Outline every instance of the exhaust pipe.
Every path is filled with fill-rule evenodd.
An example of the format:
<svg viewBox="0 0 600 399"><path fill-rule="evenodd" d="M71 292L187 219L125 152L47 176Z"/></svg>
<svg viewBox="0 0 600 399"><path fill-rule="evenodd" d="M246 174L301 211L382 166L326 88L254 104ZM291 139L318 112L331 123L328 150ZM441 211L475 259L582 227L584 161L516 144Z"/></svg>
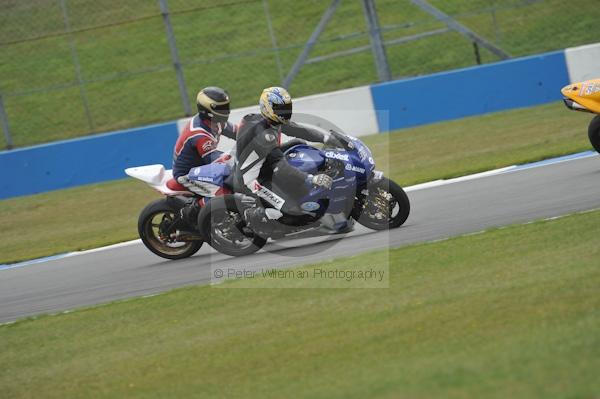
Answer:
<svg viewBox="0 0 600 399"><path fill-rule="evenodd" d="M563 98L564 104L565 102L566 107L572 110L583 112L593 113L593 112L569 98Z"/></svg>

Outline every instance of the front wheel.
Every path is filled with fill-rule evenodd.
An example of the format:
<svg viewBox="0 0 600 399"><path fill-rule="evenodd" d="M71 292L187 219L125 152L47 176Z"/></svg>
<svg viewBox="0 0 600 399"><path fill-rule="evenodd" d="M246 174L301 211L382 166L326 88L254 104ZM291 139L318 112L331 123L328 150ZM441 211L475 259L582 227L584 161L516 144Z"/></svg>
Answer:
<svg viewBox="0 0 600 399"><path fill-rule="evenodd" d="M600 115L596 115L589 124L588 131L589 140L596 151L600 153Z"/></svg>
<svg viewBox="0 0 600 399"><path fill-rule="evenodd" d="M231 256L243 256L252 254L258 251L265 245L267 241L247 228L233 195L227 195L211 199L208 203L201 211L198 217L198 226L201 233L214 249L221 253Z"/></svg>
<svg viewBox="0 0 600 399"><path fill-rule="evenodd" d="M408 197L402 187L393 181L385 177L375 182L369 183L367 190L360 193L355 203L352 215L355 220L362 225L373 230L386 230L400 227L408 218L410 211L410 203Z"/></svg>
<svg viewBox="0 0 600 399"><path fill-rule="evenodd" d="M161 257L172 260L187 258L193 255L201 248L203 241L199 240L189 241L177 241L165 232L171 226L178 216L178 209L165 199L161 199L148 204L141 213L138 220L138 232L141 239L145 246L155 254Z"/></svg>

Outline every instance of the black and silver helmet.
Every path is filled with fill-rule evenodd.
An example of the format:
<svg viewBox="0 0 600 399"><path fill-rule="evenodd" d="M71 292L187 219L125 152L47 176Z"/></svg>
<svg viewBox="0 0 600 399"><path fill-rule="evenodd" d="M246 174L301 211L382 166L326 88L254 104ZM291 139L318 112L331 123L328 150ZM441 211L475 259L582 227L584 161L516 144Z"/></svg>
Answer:
<svg viewBox="0 0 600 399"><path fill-rule="evenodd" d="M217 87L211 86L203 88L198 94L196 100L199 115L201 119L210 121L213 126L218 126L222 129L229 118L230 110L230 101L228 93L224 89Z"/></svg>

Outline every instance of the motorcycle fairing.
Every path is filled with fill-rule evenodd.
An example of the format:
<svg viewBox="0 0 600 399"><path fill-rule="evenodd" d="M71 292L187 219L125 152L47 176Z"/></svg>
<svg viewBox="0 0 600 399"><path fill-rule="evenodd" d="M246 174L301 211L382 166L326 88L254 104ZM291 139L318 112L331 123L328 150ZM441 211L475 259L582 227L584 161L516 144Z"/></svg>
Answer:
<svg viewBox="0 0 600 399"><path fill-rule="evenodd" d="M224 180L230 175L231 171L230 167L226 164L220 163L213 163L201 166L193 168L189 171L188 176L189 179L199 182L205 182L220 186L224 185Z"/></svg>
<svg viewBox="0 0 600 399"><path fill-rule="evenodd" d="M131 177L143 181L159 192L165 195L170 196L187 195L185 196L193 195L188 191L176 191L172 190L167 186L167 182L172 178L172 170L165 170L164 166L159 164L155 164L153 165L149 165L129 168L125 169L125 173Z"/></svg>
<svg viewBox="0 0 600 399"><path fill-rule="evenodd" d="M206 197L215 197L223 188L225 179L230 175L231 170L228 164L222 163L213 163L197 167L191 169L188 174L188 179L196 182L195 184L197 188L203 190L200 194Z"/></svg>
<svg viewBox="0 0 600 399"><path fill-rule="evenodd" d="M595 113L600 114L600 79L595 79L582 82L574 83L563 88L560 92L563 94L565 103L570 109Z"/></svg>
<svg viewBox="0 0 600 399"><path fill-rule="evenodd" d="M290 165L306 173L315 174L325 163L326 159L323 153L318 149L308 145L300 144L292 147L285 151L285 155L287 160Z"/></svg>
<svg viewBox="0 0 600 399"><path fill-rule="evenodd" d="M355 149L349 151L334 149L320 150L308 145L297 145L292 147L285 152L286 158L291 165L307 173L314 174L321 173L324 169L331 168L337 169L331 191L320 188L314 188L305 196L295 201L304 213L316 213L345 214L349 212L349 204L353 204L357 188L366 184L374 169L374 161L371 151L358 139L352 138Z"/></svg>

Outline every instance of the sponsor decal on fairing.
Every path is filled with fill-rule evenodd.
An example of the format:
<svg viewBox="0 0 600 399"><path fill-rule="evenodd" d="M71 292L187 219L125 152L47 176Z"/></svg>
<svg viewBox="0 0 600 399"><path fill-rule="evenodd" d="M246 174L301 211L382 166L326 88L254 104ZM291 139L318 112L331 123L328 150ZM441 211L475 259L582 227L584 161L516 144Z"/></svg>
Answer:
<svg viewBox="0 0 600 399"><path fill-rule="evenodd" d="M355 172L363 174L367 171L365 169L360 167L354 166L352 164L348 163L345 167L346 170Z"/></svg>
<svg viewBox="0 0 600 399"><path fill-rule="evenodd" d="M325 153L325 155L328 159L329 158L340 160L348 162L349 160L349 156L346 154L342 154L330 151L329 151Z"/></svg>

